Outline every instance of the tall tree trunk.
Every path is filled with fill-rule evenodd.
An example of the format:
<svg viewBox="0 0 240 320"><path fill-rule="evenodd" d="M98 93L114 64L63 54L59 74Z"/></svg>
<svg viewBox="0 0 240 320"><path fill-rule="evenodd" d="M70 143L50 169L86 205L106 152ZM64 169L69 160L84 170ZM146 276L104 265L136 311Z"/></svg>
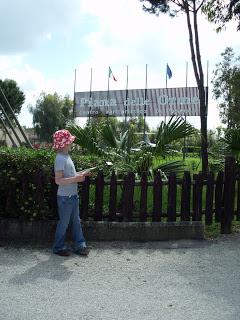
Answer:
<svg viewBox="0 0 240 320"><path fill-rule="evenodd" d="M202 170L203 174L206 174L208 170L208 149L207 130L207 118L206 99L205 90L203 85L199 86L198 86L200 102L200 109L201 129L201 144L202 164Z"/></svg>
<svg viewBox="0 0 240 320"><path fill-rule="evenodd" d="M183 1L184 7L186 13L188 30L189 32L189 41L191 53L191 57L194 71L195 77L197 84L199 93L200 105L200 109L201 131L201 144L202 166L202 170L205 175L208 169L208 152L207 147L208 149L207 132L207 113L206 98L204 86L204 79L201 60L200 52L198 35L197 18L197 10L195 6L195 1L193 0L194 11L193 12L194 24L194 28L195 42L193 39L193 35L192 26L191 22L190 17L189 5L187 1Z"/></svg>

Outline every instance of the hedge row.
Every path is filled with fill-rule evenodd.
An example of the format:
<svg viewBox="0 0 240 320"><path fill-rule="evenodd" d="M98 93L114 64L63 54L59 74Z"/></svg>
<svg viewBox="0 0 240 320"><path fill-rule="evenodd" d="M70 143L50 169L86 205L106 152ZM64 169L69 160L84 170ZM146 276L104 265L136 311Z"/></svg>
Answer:
<svg viewBox="0 0 240 320"><path fill-rule="evenodd" d="M54 151L50 149L38 149L34 150L23 147L21 148L2 148L0 150L0 217L4 218L35 219L56 219L56 187L53 177L53 170L55 155ZM94 156L89 157L80 155L76 150L72 155L73 160L77 170L81 170L87 167L96 165L100 160Z"/></svg>

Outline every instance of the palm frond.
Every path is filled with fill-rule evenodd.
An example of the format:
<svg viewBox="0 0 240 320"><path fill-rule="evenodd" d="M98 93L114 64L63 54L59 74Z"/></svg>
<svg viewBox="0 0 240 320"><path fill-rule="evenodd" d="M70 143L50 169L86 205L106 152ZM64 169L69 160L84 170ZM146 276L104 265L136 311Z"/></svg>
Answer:
<svg viewBox="0 0 240 320"><path fill-rule="evenodd" d="M112 127L107 122L102 128L100 132L104 145L105 144L109 147L116 149L118 148L118 142L116 138L115 133Z"/></svg>
<svg viewBox="0 0 240 320"><path fill-rule="evenodd" d="M238 129L231 129L227 131L224 138L222 138L222 140L226 145L225 152L228 153L229 153L237 157L238 158L240 154L240 130Z"/></svg>
<svg viewBox="0 0 240 320"><path fill-rule="evenodd" d="M157 166L153 166L153 171L161 170L161 171L165 173L166 176L170 176L168 175L173 172L176 173L177 177L180 178L182 177L184 172L186 168L184 162L180 161L171 161L169 162L168 162L156 165Z"/></svg>
<svg viewBox="0 0 240 320"><path fill-rule="evenodd" d="M164 155L169 152L170 144L180 139L184 138L193 134L196 133L196 129L190 124L183 119L182 117L178 117L172 116L168 122L169 123L166 123L162 122L157 132L156 140L155 154L162 155Z"/></svg>
<svg viewBox="0 0 240 320"><path fill-rule="evenodd" d="M68 124L67 128L76 138L74 143L80 146L85 150L92 154L101 155L105 155L105 153L103 149L98 145L98 142L96 137L97 135L96 131L92 128L88 126L82 128L72 123Z"/></svg>

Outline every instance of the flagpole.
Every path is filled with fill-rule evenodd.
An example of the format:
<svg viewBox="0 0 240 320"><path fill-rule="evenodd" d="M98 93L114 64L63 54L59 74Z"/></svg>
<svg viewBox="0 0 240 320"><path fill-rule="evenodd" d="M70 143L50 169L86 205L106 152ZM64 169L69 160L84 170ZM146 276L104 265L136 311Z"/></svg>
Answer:
<svg viewBox="0 0 240 320"><path fill-rule="evenodd" d="M106 111L107 119L108 119L109 104L109 86L110 72L110 67L109 65L108 74L108 82L107 97L107 113Z"/></svg>
<svg viewBox="0 0 240 320"><path fill-rule="evenodd" d="M166 90L167 88L167 63L166 65Z"/></svg>
<svg viewBox="0 0 240 320"><path fill-rule="evenodd" d="M75 109L76 99L75 98L76 84L76 69L75 67L74 76L74 89L73 104L73 122L75 119L76 112Z"/></svg>
<svg viewBox="0 0 240 320"><path fill-rule="evenodd" d="M127 71L126 86L126 100L127 102L128 96L128 65L127 67ZM124 122L125 128L126 130L127 116L128 106L126 102L125 106L125 120Z"/></svg>
<svg viewBox="0 0 240 320"><path fill-rule="evenodd" d="M167 63L166 66L166 94L168 92L167 87L168 89L167 78ZM166 125L166 111L167 113L166 108L166 104L164 105L165 107L165 112L164 121Z"/></svg>
<svg viewBox="0 0 240 320"><path fill-rule="evenodd" d="M92 96L92 69L91 67L90 76L90 92L89 96L90 100L89 98L90 102L89 115L89 125L90 123L91 114L92 104L91 98Z"/></svg>
<svg viewBox="0 0 240 320"><path fill-rule="evenodd" d="M188 62L186 62L186 96L187 98L187 94L188 78ZM186 137L184 137L184 142L183 161L185 161L186 153L186 149L185 151L186 147ZM184 113L184 118L185 124L186 126L186 118L187 120L186 116L186 113Z"/></svg>
<svg viewBox="0 0 240 320"><path fill-rule="evenodd" d="M144 143L146 140L146 103L144 103L144 139ZM144 100L145 100L144 102L146 101L147 97L147 63L146 65L146 72L145 87L145 95Z"/></svg>

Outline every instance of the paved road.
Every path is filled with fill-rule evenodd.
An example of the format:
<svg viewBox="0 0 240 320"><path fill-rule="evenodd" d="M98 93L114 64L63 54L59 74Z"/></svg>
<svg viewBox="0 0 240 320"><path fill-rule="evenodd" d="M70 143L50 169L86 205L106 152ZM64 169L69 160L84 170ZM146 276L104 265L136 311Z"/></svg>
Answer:
<svg viewBox="0 0 240 320"><path fill-rule="evenodd" d="M154 319L173 320L240 320L240 235L233 235L213 241L188 241L147 243L93 243L93 248L88 258L80 257L73 254L69 259L52 255L50 248L14 248L4 246L0 247L0 320L88 320L92 319L103 320L140 320Z"/></svg>

